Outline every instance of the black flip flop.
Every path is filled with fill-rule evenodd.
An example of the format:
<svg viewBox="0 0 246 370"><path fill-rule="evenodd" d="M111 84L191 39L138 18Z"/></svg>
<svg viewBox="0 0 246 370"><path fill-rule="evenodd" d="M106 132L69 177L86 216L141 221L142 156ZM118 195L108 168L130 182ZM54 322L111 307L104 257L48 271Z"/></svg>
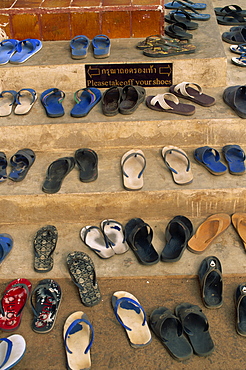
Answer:
<svg viewBox="0 0 246 370"><path fill-rule="evenodd" d="M246 283L243 283L239 285L238 286L235 293L236 313L236 330L238 334L242 336L246 336Z"/></svg>
<svg viewBox="0 0 246 370"><path fill-rule="evenodd" d="M223 99L225 103L229 106L236 112L238 116L242 118L246 118L246 85L239 85L235 86L231 86L225 89L223 95Z"/></svg>
<svg viewBox="0 0 246 370"><path fill-rule="evenodd" d="M183 330L181 323L177 317L173 315L169 309L165 307L160 307L152 312L150 316L150 326L152 330L169 352L173 358L179 361L183 361L188 359L192 356L193 352L192 348L189 342L184 335Z"/></svg>
<svg viewBox="0 0 246 370"><path fill-rule="evenodd" d="M166 228L165 236L166 240L166 244L161 254L161 261L166 262L175 262L180 260L187 245L188 240L191 238L193 232L193 228L192 224L190 220L184 216L176 216L169 222Z"/></svg>
<svg viewBox="0 0 246 370"><path fill-rule="evenodd" d="M194 22L191 21L191 17L189 16L188 12L183 12L184 16L180 16L178 12L174 12L176 13L170 13L167 15L165 15L165 21L168 23L174 24L179 23L185 24L187 30L194 30L198 28L198 23Z"/></svg>
<svg viewBox="0 0 246 370"><path fill-rule="evenodd" d="M7 180L7 175L6 171L7 165L7 160L6 156L4 152L0 152L0 182L3 182Z"/></svg>
<svg viewBox="0 0 246 370"><path fill-rule="evenodd" d="M102 110L104 115L109 116L113 116L119 113L119 105L121 101L122 89L123 88L119 87L114 86L112 87L111 87L105 91L102 97Z"/></svg>
<svg viewBox="0 0 246 370"><path fill-rule="evenodd" d="M34 248L34 270L37 272L46 272L50 271L53 267L53 257L52 255L56 247L58 237L58 233L56 227L52 225L47 225L38 230L34 238L33 246Z"/></svg>
<svg viewBox="0 0 246 370"><path fill-rule="evenodd" d="M15 182L19 182L23 180L26 176L29 170L33 164L35 160L35 153L30 149L22 149L18 151L11 157L10 162L10 164L12 167L11 171L8 177L11 180Z"/></svg>
<svg viewBox="0 0 246 370"><path fill-rule="evenodd" d="M122 92L121 101L119 105L119 111L120 113L125 115L133 113L144 100L145 96L146 93L144 88L142 87L130 85L126 85L123 89Z"/></svg>
<svg viewBox="0 0 246 370"><path fill-rule="evenodd" d="M207 319L201 308L199 306L188 303L182 303L175 308L175 312L176 316L180 319L183 329L189 340L193 348L194 353L200 356L207 356L211 354L214 350L214 344L210 335L209 330L209 324Z"/></svg>
<svg viewBox="0 0 246 370"><path fill-rule="evenodd" d="M89 182L94 181L97 179L98 175L98 157L96 152L91 149L85 148L80 148L82 149L78 149L75 153L75 160L77 164L79 169L80 181L83 182Z"/></svg>
<svg viewBox="0 0 246 370"><path fill-rule="evenodd" d="M69 272L73 282L78 288L81 301L84 305L89 307L93 306L97 304L101 301L101 295L97 281L94 264L92 260L86 253L77 251L68 254L67 259L67 264Z"/></svg>
<svg viewBox="0 0 246 370"><path fill-rule="evenodd" d="M221 264L218 258L214 256L209 256L204 259L201 263L198 271L198 275L202 294L202 299L205 307L210 308L218 308L222 306L223 300L222 294L223 290L222 269Z"/></svg>
<svg viewBox="0 0 246 370"><path fill-rule="evenodd" d="M132 218L125 226L125 230L126 240L128 244L136 256L140 263L147 265L153 265L159 261L159 256L152 244L153 232L152 228L140 218Z"/></svg>
<svg viewBox="0 0 246 370"><path fill-rule="evenodd" d="M246 18L241 15L240 13L235 12L231 11L233 12L228 13L225 15L221 16L217 16L217 20L218 24L225 25L235 25L233 26L242 25L246 25Z"/></svg>
<svg viewBox="0 0 246 370"><path fill-rule="evenodd" d="M68 174L73 169L75 165L75 161L73 157L64 157L55 161L50 164L47 171L46 178L43 184L42 189L45 193L49 193L52 194L57 192L61 189L62 182L64 179Z"/></svg>
<svg viewBox="0 0 246 370"><path fill-rule="evenodd" d="M166 34L171 37L174 38L181 40L188 40L193 38L193 35L189 33L186 32L187 28L185 24L183 23L175 23L171 25L170 25L165 28L165 34Z"/></svg>
<svg viewBox="0 0 246 370"><path fill-rule="evenodd" d="M216 15L221 16L227 15L228 13L235 12L239 13L242 16L246 16L246 10L242 10L242 8L240 6L236 5L227 5L229 6L221 7L215 7L214 10Z"/></svg>
<svg viewBox="0 0 246 370"><path fill-rule="evenodd" d="M45 333L49 332L53 329L62 297L62 293L61 288L58 283L51 279L45 279L40 281L36 287L33 291L31 297L31 304L34 315L34 318L31 326L33 331L39 333Z"/></svg>

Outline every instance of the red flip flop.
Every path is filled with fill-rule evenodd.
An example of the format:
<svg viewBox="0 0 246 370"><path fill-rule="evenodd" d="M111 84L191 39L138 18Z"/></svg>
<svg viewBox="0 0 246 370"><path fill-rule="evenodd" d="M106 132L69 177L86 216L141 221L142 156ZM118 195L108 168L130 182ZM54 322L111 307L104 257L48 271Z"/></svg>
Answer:
<svg viewBox="0 0 246 370"><path fill-rule="evenodd" d="M18 278L9 283L5 289L1 300L0 307L0 329L4 331L12 331L16 330L19 326L21 322L22 315L24 307L30 294L32 285L30 281L26 279L22 278Z"/></svg>

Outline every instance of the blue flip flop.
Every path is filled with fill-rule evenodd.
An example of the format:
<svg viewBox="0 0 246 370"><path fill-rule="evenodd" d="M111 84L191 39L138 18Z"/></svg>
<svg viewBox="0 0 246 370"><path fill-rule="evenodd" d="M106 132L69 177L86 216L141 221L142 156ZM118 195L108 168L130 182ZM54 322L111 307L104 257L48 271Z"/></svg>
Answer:
<svg viewBox="0 0 246 370"><path fill-rule="evenodd" d="M14 64L19 64L23 63L39 51L42 47L42 43L40 40L36 39L32 39L28 38L23 40L18 43L16 47L16 51L12 56L9 61Z"/></svg>
<svg viewBox="0 0 246 370"><path fill-rule="evenodd" d="M188 0L181 1L179 0L173 1L165 4L165 8L168 9L178 9L182 8L191 7L196 10L202 10L206 9L206 4L204 3L193 3L192 1Z"/></svg>
<svg viewBox="0 0 246 370"><path fill-rule="evenodd" d="M105 58L109 56L110 54L110 49L111 43L109 37L105 35L101 34L102 35L98 35L93 38L92 43L94 55L95 58Z"/></svg>
<svg viewBox="0 0 246 370"><path fill-rule="evenodd" d="M13 246L13 241L12 237L9 234L3 233L1 234L0 235L0 263L2 263L5 258L9 253L11 250Z"/></svg>
<svg viewBox="0 0 246 370"><path fill-rule="evenodd" d="M76 103L72 109L70 113L72 117L83 117L87 115L90 111L100 100L102 95L101 94L100 90L95 88L82 88L84 89L77 90L74 94L74 99Z"/></svg>
<svg viewBox="0 0 246 370"><path fill-rule="evenodd" d="M70 43L71 55L72 58L75 59L82 59L86 57L87 55L89 44L89 39L84 35L78 35L73 38Z"/></svg>
<svg viewBox="0 0 246 370"><path fill-rule="evenodd" d="M240 175L244 174L245 170L245 163L244 165L245 157L245 153L242 148L238 145L227 145L222 148L222 152L228 164L228 168L230 173L234 175Z"/></svg>
<svg viewBox="0 0 246 370"><path fill-rule="evenodd" d="M26 148L18 151L12 156L10 160L10 164L12 168L8 178L15 182L19 182L23 180L26 176L30 168L33 164L36 158L35 153L30 149L26 149Z"/></svg>
<svg viewBox="0 0 246 370"><path fill-rule="evenodd" d="M3 65L9 62L10 59L15 52L16 50L16 46L17 46L19 41L14 39L5 39L7 40L3 40L0 44L0 65Z"/></svg>
<svg viewBox="0 0 246 370"><path fill-rule="evenodd" d="M197 148L194 152L194 157L197 162L202 165L211 173L215 175L220 175L224 174L227 170L227 168L220 160L220 156L219 152L215 149L208 146L204 146L204 147Z"/></svg>
<svg viewBox="0 0 246 370"><path fill-rule="evenodd" d="M204 14L197 12L195 9L189 8L188 7L186 8L191 10L191 12L187 12L186 10L182 9L178 10L174 10L170 12L170 14L173 13L177 14L179 16L184 17L188 14L191 19L193 20L202 21L206 21L210 19L210 14Z"/></svg>
<svg viewBox="0 0 246 370"><path fill-rule="evenodd" d="M63 109L62 103L65 97L65 93L61 90L57 88L51 88L46 90L41 94L40 98L41 102L44 107L46 111L47 116L50 117L54 118L63 116L65 112L64 111L64 107Z"/></svg>

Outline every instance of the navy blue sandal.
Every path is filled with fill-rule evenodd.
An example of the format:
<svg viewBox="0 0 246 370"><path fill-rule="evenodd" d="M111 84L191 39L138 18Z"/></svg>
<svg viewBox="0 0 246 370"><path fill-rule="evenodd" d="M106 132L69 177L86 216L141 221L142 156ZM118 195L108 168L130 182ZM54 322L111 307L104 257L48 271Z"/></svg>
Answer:
<svg viewBox="0 0 246 370"><path fill-rule="evenodd" d="M238 145L227 145L222 148L222 152L228 165L229 172L234 175L240 175L244 174L245 170L245 163L244 165L245 157L245 153L242 148Z"/></svg>
<svg viewBox="0 0 246 370"><path fill-rule="evenodd" d="M194 157L198 163L202 165L211 173L215 175L220 175L224 174L227 170L227 168L220 160L220 156L219 152L215 149L208 146L204 146L204 147L197 148L194 152Z"/></svg>
<svg viewBox="0 0 246 370"><path fill-rule="evenodd" d="M11 171L8 177L10 179L13 181L18 182L22 181L26 176L30 168L33 164L35 160L36 157L34 152L30 149L22 149L18 151L11 157L10 162L10 164L12 167Z"/></svg>

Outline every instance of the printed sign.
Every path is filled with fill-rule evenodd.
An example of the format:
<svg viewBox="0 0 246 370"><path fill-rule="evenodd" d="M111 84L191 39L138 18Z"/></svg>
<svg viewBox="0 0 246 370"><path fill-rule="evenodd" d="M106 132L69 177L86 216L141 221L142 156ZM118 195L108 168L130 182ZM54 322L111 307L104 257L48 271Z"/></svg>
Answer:
<svg viewBox="0 0 246 370"><path fill-rule="evenodd" d="M146 87L168 87L172 85L172 70L173 68L172 63L147 63L143 64L137 63L139 64L113 64L85 65L86 77L86 87L105 88L116 86L122 87L126 85L132 85Z"/></svg>

